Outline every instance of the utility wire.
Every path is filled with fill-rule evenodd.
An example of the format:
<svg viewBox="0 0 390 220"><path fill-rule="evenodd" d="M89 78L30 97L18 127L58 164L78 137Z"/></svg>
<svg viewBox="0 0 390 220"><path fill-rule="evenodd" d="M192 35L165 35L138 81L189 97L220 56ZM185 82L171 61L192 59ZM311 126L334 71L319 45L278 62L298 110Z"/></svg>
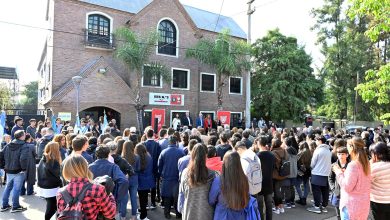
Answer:
<svg viewBox="0 0 390 220"><path fill-rule="evenodd" d="M214 29L214 33L215 32L218 25L218 23L220 18L224 3L224 0L222 0L222 1L219 13L217 19Z"/></svg>
<svg viewBox="0 0 390 220"><path fill-rule="evenodd" d="M17 23L16 23L5 21L0 20L0 23L24 27L35 29L43 30L48 31L61 33L74 35L84 37L87 35L82 33L83 34L68 31L53 29L49 28L45 28L34 26ZM163 47L170 45L167 43L164 45L160 46L157 44L150 44L142 42L136 42L139 44L150 45L162 48ZM172 48L175 48L185 50L194 50L194 48L190 48L179 46L172 46ZM52 46L49 47L68 49L72 49L74 50L85 51L80 49L74 48L66 48L52 45ZM251 54L244 53L230 52L230 54L249 55ZM115 41L122 42L126 43L128 41L116 39ZM211 50L201 50L199 51L211 52Z"/></svg>

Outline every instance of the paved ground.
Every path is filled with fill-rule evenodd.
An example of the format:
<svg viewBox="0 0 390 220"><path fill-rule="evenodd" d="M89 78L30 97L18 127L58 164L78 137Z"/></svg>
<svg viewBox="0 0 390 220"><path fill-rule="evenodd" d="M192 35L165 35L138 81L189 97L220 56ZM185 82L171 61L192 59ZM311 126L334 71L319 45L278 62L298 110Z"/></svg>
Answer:
<svg viewBox="0 0 390 220"><path fill-rule="evenodd" d="M6 212L0 213L0 220L33 220L44 219L44 214L45 206L46 204L44 200L38 197L34 196L23 196L19 199L22 205L27 207L28 209L27 211L20 213L14 213ZM286 213L278 215L274 215L273 219L276 220L325 220L336 220L335 215L334 209L330 207L328 208L329 212L326 214L316 214L307 212L303 206L297 205L297 207L292 209L286 209ZM158 208L152 211L148 211L148 218L152 220L163 220L163 209ZM0 195L2 195L4 187L0 189ZM129 212L131 208L129 204L128 210ZM171 219L175 219L173 215Z"/></svg>

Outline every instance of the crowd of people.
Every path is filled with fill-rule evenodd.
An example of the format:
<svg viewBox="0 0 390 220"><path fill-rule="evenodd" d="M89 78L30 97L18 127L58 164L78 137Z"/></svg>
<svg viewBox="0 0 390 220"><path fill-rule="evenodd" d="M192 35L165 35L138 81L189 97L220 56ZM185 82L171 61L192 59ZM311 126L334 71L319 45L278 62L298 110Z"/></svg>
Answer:
<svg viewBox="0 0 390 220"><path fill-rule="evenodd" d="M307 211L320 214L328 212L329 202L335 209L339 219L366 220L370 212L375 220L390 219L390 156L389 131L381 127L363 130L357 129L351 133L326 127L322 129L309 127L297 128L281 128L262 126L255 129L230 128L226 126L206 129L202 126L190 129L186 124L178 131L165 125L158 132L149 127L139 132L135 127L125 128L121 133L113 120L106 129L101 130L91 119L81 119L81 128L74 128L58 119L54 128L51 122L37 122L32 119L25 132L22 118L16 117L14 126L9 135L4 135L0 153L0 168L5 171L6 185L2 196L1 211L21 212L27 210L19 202L19 197L25 195L38 196L46 200L45 219L50 219L54 216L59 219L81 216L85 219L112 219L116 217L122 219L148 219L148 212L159 206L164 209L164 217L169 220L173 211L178 219L195 220L220 219L237 220L262 219L271 220L273 215L282 215L298 205L307 206ZM313 196L313 205L307 200L310 192ZM8 201L12 192L12 205ZM131 204L131 212L126 208Z"/></svg>

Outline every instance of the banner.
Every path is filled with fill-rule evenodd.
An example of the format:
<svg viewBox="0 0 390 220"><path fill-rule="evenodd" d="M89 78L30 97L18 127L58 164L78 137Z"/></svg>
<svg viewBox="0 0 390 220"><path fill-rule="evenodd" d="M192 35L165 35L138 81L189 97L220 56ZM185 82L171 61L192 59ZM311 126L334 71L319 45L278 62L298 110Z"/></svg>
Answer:
<svg viewBox="0 0 390 220"><path fill-rule="evenodd" d="M159 93L149 93L149 104L152 105L163 105L180 106L184 106L184 95L182 94L177 94Z"/></svg>
<svg viewBox="0 0 390 220"><path fill-rule="evenodd" d="M231 112L229 111L218 111L217 114L217 118L221 123L221 125L225 125L226 124L230 126L230 124Z"/></svg>
<svg viewBox="0 0 390 220"><path fill-rule="evenodd" d="M62 118L60 119L65 122L66 121L71 121L71 112L58 112L58 118Z"/></svg>
<svg viewBox="0 0 390 220"><path fill-rule="evenodd" d="M165 109L152 109L151 125L152 127L155 131L155 133L158 133L161 129L162 127L165 123ZM157 117L157 132L155 129L155 120Z"/></svg>

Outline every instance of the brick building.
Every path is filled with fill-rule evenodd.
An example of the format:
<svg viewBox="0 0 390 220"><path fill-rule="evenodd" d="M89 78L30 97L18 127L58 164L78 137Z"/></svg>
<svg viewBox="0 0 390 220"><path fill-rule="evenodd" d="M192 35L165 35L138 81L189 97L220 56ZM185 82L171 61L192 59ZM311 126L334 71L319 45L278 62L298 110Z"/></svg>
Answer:
<svg viewBox="0 0 390 220"><path fill-rule="evenodd" d="M46 18L49 28L56 30L49 33L44 47L38 69L41 78L39 84L39 109L45 109L57 115L58 112L71 112L73 119L76 114L76 91L72 83L72 77L78 75L83 77L80 89L80 118L88 113L96 120L106 110L109 118L116 118L122 128L136 125L136 115L133 100L134 73L129 73L121 62L114 58L115 41L111 34L119 27L127 27L137 33L141 34L152 29L159 31L160 36L165 36L157 44L168 45L163 47L156 46L156 50L151 59L163 63L170 69L172 78L170 82L164 82L156 77L143 77L141 90L142 100L145 105L145 123L150 124L151 108L164 108L166 112L165 121L169 125L176 113L182 114L189 111L194 120L199 112L212 114L216 118L217 100L215 71L206 66L202 65L194 59L185 59L185 49L193 46L201 37L215 39L218 33L226 28L230 29L232 37L245 40L247 34L230 18L200 9L183 5L177 0L84 0L80 1L72 0L48 0ZM223 109L232 112L232 122L236 123L238 119L242 117L245 109L245 77L229 77L224 88L224 98ZM179 97L182 102L165 105L161 105L162 98L171 96ZM144 71L148 69L145 65Z"/></svg>

